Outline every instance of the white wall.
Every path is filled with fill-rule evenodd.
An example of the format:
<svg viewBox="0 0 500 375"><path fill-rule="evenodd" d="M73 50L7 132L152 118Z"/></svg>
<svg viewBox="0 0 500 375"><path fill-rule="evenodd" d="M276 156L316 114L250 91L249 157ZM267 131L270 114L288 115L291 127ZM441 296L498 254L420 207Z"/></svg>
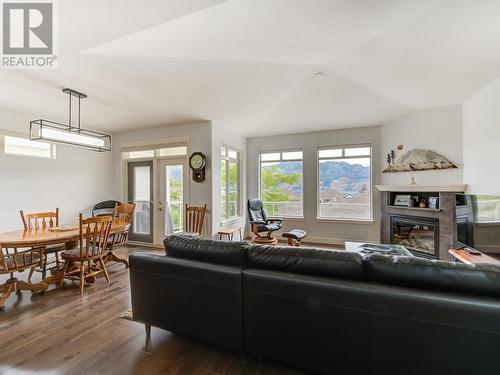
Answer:
<svg viewBox="0 0 500 375"><path fill-rule="evenodd" d="M212 128L212 153L213 157L212 170L212 202L213 206L212 211L212 216L213 234L216 235L219 227L237 227L244 228L246 224L246 169L247 165L246 156L246 138L238 134L227 129L227 127L221 127L214 124ZM221 163L220 150L223 145L228 146L240 152L240 218L227 222L223 222L221 216L221 204L220 167ZM238 234L234 236L237 238Z"/></svg>
<svg viewBox="0 0 500 375"><path fill-rule="evenodd" d="M0 150L0 200L2 209L0 211L0 232L22 229L22 224L19 214L20 208L27 212L35 212L53 210L58 206L61 211L61 223L76 223L80 212L87 216L95 203L107 199L113 198L111 186L111 153L100 153L75 147L57 144L57 158L52 160L30 157L6 155ZM27 114L0 108L0 130L28 134L29 126L29 121L41 117L37 115Z"/></svg>
<svg viewBox="0 0 500 375"><path fill-rule="evenodd" d="M380 160L382 169L387 166L386 157L389 150L395 150L396 158L413 149L426 149L439 153L459 167L456 169L437 171L427 171L392 173L383 173L381 179L382 184L406 185L410 183L410 177L415 176L418 185L462 184L463 165L462 145L463 141L462 126L462 105L455 105L415 111L392 121L381 127L381 151ZM401 144L405 147L399 152L396 147Z"/></svg>
<svg viewBox="0 0 500 375"><path fill-rule="evenodd" d="M247 162L248 168L247 177L248 185L247 194L248 198L258 197L259 192L258 169L258 156L260 151L300 148L304 151L303 177L304 183L304 220L288 219L284 221L284 230L301 229L308 231L308 241L312 242L335 243L342 244L346 240L369 241L379 242L380 238L379 230L380 206L379 195L378 191L372 191L373 195L374 221L369 223L344 222L340 221L325 221L317 219L316 205L317 193L317 146L344 145L366 143L371 143L373 148L373 163L372 168L373 184L380 184L380 127L368 127L355 129L329 131L267 137L251 138L247 140Z"/></svg>
<svg viewBox="0 0 500 375"><path fill-rule="evenodd" d="M468 190L471 194L494 195L500 195L500 178L498 172L500 162L500 78L491 83L464 103L463 107L464 129L464 143L463 147L464 157L464 182L470 186Z"/></svg>
<svg viewBox="0 0 500 375"><path fill-rule="evenodd" d="M112 153L113 159L113 193L121 199L126 199L126 194L123 182L123 167L121 147L124 145L136 142L146 142L152 144L158 144L161 140L170 139L181 138L185 137L188 141L189 145L188 151L189 155L194 152L201 152L207 157L206 180L202 183L198 183L192 180L191 170L189 168L189 195L187 203L191 205L200 205L207 204L207 214L205 220L205 235L210 237L212 233L212 163L212 129L211 122L201 122L177 124L159 127L155 127L116 133L113 136L113 149Z"/></svg>

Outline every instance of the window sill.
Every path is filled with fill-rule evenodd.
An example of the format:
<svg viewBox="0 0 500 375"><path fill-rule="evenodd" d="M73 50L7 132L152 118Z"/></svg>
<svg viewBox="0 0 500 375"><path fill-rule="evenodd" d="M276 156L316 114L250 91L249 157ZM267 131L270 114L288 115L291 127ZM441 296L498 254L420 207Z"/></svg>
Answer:
<svg viewBox="0 0 500 375"><path fill-rule="evenodd" d="M342 219L324 218L316 217L316 221L321 222L343 223L348 224L363 224L370 225L375 223L375 220L371 219L346 219Z"/></svg>
<svg viewBox="0 0 500 375"><path fill-rule="evenodd" d="M476 222L476 225L480 227L485 226L483 227L494 226L500 226L500 221L485 221L483 222Z"/></svg>

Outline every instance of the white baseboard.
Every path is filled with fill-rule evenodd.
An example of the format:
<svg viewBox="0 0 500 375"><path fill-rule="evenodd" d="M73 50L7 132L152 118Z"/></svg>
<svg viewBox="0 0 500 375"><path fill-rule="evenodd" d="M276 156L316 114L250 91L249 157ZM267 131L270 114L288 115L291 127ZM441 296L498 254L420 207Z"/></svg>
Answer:
<svg viewBox="0 0 500 375"><path fill-rule="evenodd" d="M357 239L334 238L327 237L323 237L307 236L301 243L308 244L306 243L317 244L333 245L340 246L344 246L345 242L364 242L363 240ZM250 240L253 236L253 232L245 232L245 239ZM377 240L378 241L365 241L372 243L378 243L381 241ZM276 237L280 238L281 234ZM282 240L287 240L282 238L281 238Z"/></svg>
<svg viewBox="0 0 500 375"><path fill-rule="evenodd" d="M359 242L376 243L380 243L380 240L372 241L369 240L365 241L358 239L335 238L325 237L320 237L308 236L305 240L301 241L304 243L308 243L327 244L340 246L344 246L345 242Z"/></svg>
<svg viewBox="0 0 500 375"><path fill-rule="evenodd" d="M481 251L489 253L500 253L500 245L481 245L479 244L474 247Z"/></svg>

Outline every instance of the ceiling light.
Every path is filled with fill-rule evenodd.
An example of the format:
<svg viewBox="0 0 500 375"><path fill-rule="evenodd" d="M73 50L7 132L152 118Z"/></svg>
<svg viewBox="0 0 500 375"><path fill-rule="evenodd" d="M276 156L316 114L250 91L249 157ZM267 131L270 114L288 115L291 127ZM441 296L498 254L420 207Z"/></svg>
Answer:
<svg viewBox="0 0 500 375"><path fill-rule="evenodd" d="M314 74L314 78L317 79L323 79L325 77L325 73L324 73L320 71L315 73Z"/></svg>
<svg viewBox="0 0 500 375"><path fill-rule="evenodd" d="M103 133L81 128L80 123L81 118L80 113L80 103L81 99L87 98L87 95L68 88L62 90L69 95L69 120L68 125L42 119L30 121L30 140L45 140L77 146L101 152L111 150L111 136ZM73 97L78 98L78 126L72 126L72 105Z"/></svg>

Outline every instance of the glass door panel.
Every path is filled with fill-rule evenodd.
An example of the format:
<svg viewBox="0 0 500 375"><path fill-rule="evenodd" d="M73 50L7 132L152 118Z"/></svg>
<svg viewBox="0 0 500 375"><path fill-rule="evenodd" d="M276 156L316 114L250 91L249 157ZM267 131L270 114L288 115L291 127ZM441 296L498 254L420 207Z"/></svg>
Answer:
<svg viewBox="0 0 500 375"><path fill-rule="evenodd" d="M184 160L164 160L160 162L159 172L160 170L160 190L159 211L159 219L161 231L161 240L163 240L166 236L183 231L184 221L184 200L187 195L186 188L187 188L186 179L186 168Z"/></svg>
<svg viewBox="0 0 500 375"><path fill-rule="evenodd" d="M166 187L166 193L165 200L170 210L170 214L171 218L167 218L168 210L165 210L165 221L172 221L173 233L183 231L183 201L184 203L183 194L183 165L165 165L166 171L165 170L166 182L165 180ZM165 228L165 233L168 233L167 228Z"/></svg>
<svg viewBox="0 0 500 375"><path fill-rule="evenodd" d="M152 243L153 241L153 182L153 161L145 161L141 162L128 162L128 200L136 204L133 222L129 231L129 239L133 241Z"/></svg>

